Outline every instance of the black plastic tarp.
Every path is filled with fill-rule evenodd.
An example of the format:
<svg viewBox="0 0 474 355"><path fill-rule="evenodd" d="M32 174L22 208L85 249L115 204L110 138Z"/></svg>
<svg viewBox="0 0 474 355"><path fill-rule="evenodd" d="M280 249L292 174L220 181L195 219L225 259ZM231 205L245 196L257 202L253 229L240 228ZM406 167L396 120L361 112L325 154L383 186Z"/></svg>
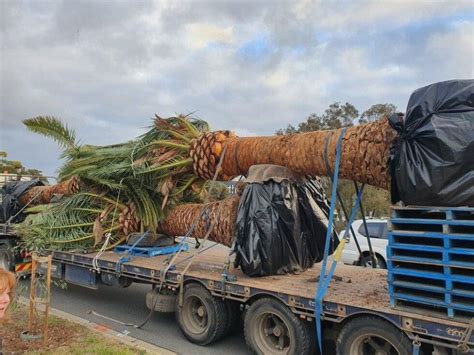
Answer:
<svg viewBox="0 0 474 355"><path fill-rule="evenodd" d="M319 180L305 179L298 181L283 180L277 181L271 179L266 181L247 184L240 201L236 226L236 237L234 247L236 254L235 265L241 267L245 274L252 276L262 276L303 271L322 259L328 223L329 207ZM332 254L339 242L334 231L330 245L330 253Z"/></svg>
<svg viewBox="0 0 474 355"><path fill-rule="evenodd" d="M392 188L392 202L402 201L406 204L432 206L474 206L474 80L451 80L430 85L417 90L410 96L404 120L394 114L390 120L391 126L401 134L392 148L391 166Z"/></svg>
<svg viewBox="0 0 474 355"><path fill-rule="evenodd" d="M21 213L17 214L21 209L23 207L18 200L20 196L32 187L44 185L39 179L33 179L35 180L28 181L10 182L3 186L1 191L2 197L2 203L0 207L0 223L4 223L8 221L10 217L14 216L16 217L9 222L16 223L20 222L24 219L24 215Z"/></svg>

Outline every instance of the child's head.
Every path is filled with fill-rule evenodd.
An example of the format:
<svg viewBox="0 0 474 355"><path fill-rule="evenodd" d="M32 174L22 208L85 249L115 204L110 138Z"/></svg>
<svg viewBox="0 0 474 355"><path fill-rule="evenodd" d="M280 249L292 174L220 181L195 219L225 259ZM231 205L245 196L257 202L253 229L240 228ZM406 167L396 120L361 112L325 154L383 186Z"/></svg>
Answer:
<svg viewBox="0 0 474 355"><path fill-rule="evenodd" d="M12 298L12 294L15 288L16 281L15 276L13 273L0 269L0 320L4 317L9 305Z"/></svg>

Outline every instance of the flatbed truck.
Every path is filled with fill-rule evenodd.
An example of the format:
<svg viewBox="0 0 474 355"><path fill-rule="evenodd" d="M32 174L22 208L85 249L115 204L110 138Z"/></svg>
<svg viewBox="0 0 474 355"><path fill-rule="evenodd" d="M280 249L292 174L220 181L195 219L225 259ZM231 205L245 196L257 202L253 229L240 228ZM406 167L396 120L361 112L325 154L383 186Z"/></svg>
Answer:
<svg viewBox="0 0 474 355"><path fill-rule="evenodd" d="M338 264L322 303L323 352L354 355L377 354L461 354L474 353L474 208L395 208L389 225L388 270L367 268ZM259 354L309 354L318 352L315 327L316 309L315 295L319 285L322 264L315 264L311 269L297 274L260 277L248 277L239 269L233 268L228 248L204 244L203 248L173 254L148 257L107 251L89 253L66 251L52 251L52 276L70 283L94 289L102 286L129 287L133 282L149 284L151 288L145 297L147 307L156 312L175 312L181 330L187 339L199 345L206 345L218 340L234 329L242 318L246 342L252 351ZM30 268L29 255L18 253L14 248L17 238L10 225L0 225L0 267L22 272L21 267Z"/></svg>
<svg viewBox="0 0 474 355"><path fill-rule="evenodd" d="M252 352L263 354L308 354L316 352L314 324L315 314L315 297L320 271L320 264L316 264L310 269L298 274L261 277L248 277L239 270L228 266L228 249L218 245L201 253L197 250L181 253L169 268L170 255L150 257L138 256L128 257L124 262L123 255L112 251L97 253L52 252L53 264L52 276L80 286L96 289L102 284L125 287L134 282L150 284L153 288L147 295L147 306L163 312L175 311L180 328L186 338L196 344L205 345L224 337L237 321L237 314L243 313L245 338ZM323 332L326 345L335 341L338 354L412 354L415 347L425 354L460 354L474 351L473 314L450 318L446 314L391 307L387 282L387 270L338 265L323 302Z"/></svg>

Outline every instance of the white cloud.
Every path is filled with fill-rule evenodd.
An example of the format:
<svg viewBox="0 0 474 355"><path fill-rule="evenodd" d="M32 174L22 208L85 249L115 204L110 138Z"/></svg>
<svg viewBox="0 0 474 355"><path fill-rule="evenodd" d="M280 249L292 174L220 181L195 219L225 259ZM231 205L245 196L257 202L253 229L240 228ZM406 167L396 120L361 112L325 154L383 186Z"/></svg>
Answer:
<svg viewBox="0 0 474 355"><path fill-rule="evenodd" d="M472 77L472 54L473 23L465 14L473 9L470 2L437 2L411 1L338 3L318 1L205 1L107 1L23 2L0 0L0 82L2 94L0 98L0 148L29 166L43 169L51 174L58 166L58 148L46 139L28 132L21 125L21 119L41 114L51 114L62 118L75 128L83 143L104 144L123 141L141 133L155 112L163 116L195 111L215 129L235 129L240 136L270 134L290 123L295 125L313 112L320 113L333 101L351 102L361 111L375 103L391 102L403 109L411 92L420 86L446 79ZM247 45L256 42L255 53L246 56Z"/></svg>
<svg viewBox="0 0 474 355"><path fill-rule="evenodd" d="M190 47L196 49L200 49L204 48L209 45L214 44L230 44L234 41L233 27L220 27L216 25L212 25L207 23L193 23L185 26L186 31L187 41Z"/></svg>
<svg viewBox="0 0 474 355"><path fill-rule="evenodd" d="M423 0L415 1L411 0L383 1L372 0L368 1L346 2L340 3L336 10L333 8L327 8L320 12L319 21L319 25L323 28L330 30L343 31L348 29L352 30L364 28L371 28L375 26L382 26L386 28L396 28L408 24L415 23L438 16L444 17L457 12L470 11L472 14L473 8L472 2L468 0L455 1L445 0L431 1Z"/></svg>
<svg viewBox="0 0 474 355"><path fill-rule="evenodd" d="M276 89L284 87L288 82L290 80L290 76L288 72L284 70L280 69L269 74L268 76L264 77L264 82L269 86Z"/></svg>
<svg viewBox="0 0 474 355"><path fill-rule="evenodd" d="M474 36L474 22L463 21L455 24L453 32L435 34L430 37L427 42L427 54L436 61L438 74L449 75L447 79L464 78L474 78L474 46L473 42Z"/></svg>

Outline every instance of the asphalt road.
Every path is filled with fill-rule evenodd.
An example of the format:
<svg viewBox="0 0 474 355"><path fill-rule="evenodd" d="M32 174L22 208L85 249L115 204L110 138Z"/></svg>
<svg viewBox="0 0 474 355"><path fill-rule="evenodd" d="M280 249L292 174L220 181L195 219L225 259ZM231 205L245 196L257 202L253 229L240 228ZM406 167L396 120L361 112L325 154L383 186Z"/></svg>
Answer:
<svg viewBox="0 0 474 355"><path fill-rule="evenodd" d="M141 329L125 326L88 313L91 310L124 323L141 324L150 312L145 306L145 293L151 289L150 285L132 284L128 289L100 285L99 290L93 290L69 284L65 290L54 286L52 292L52 307L99 324L102 324L119 332L129 332L128 335L163 348L182 354L250 354L245 342L242 330L208 346L203 347L195 345L185 339L180 330L173 314L165 314L155 313L150 321ZM25 294L30 279L23 281Z"/></svg>

